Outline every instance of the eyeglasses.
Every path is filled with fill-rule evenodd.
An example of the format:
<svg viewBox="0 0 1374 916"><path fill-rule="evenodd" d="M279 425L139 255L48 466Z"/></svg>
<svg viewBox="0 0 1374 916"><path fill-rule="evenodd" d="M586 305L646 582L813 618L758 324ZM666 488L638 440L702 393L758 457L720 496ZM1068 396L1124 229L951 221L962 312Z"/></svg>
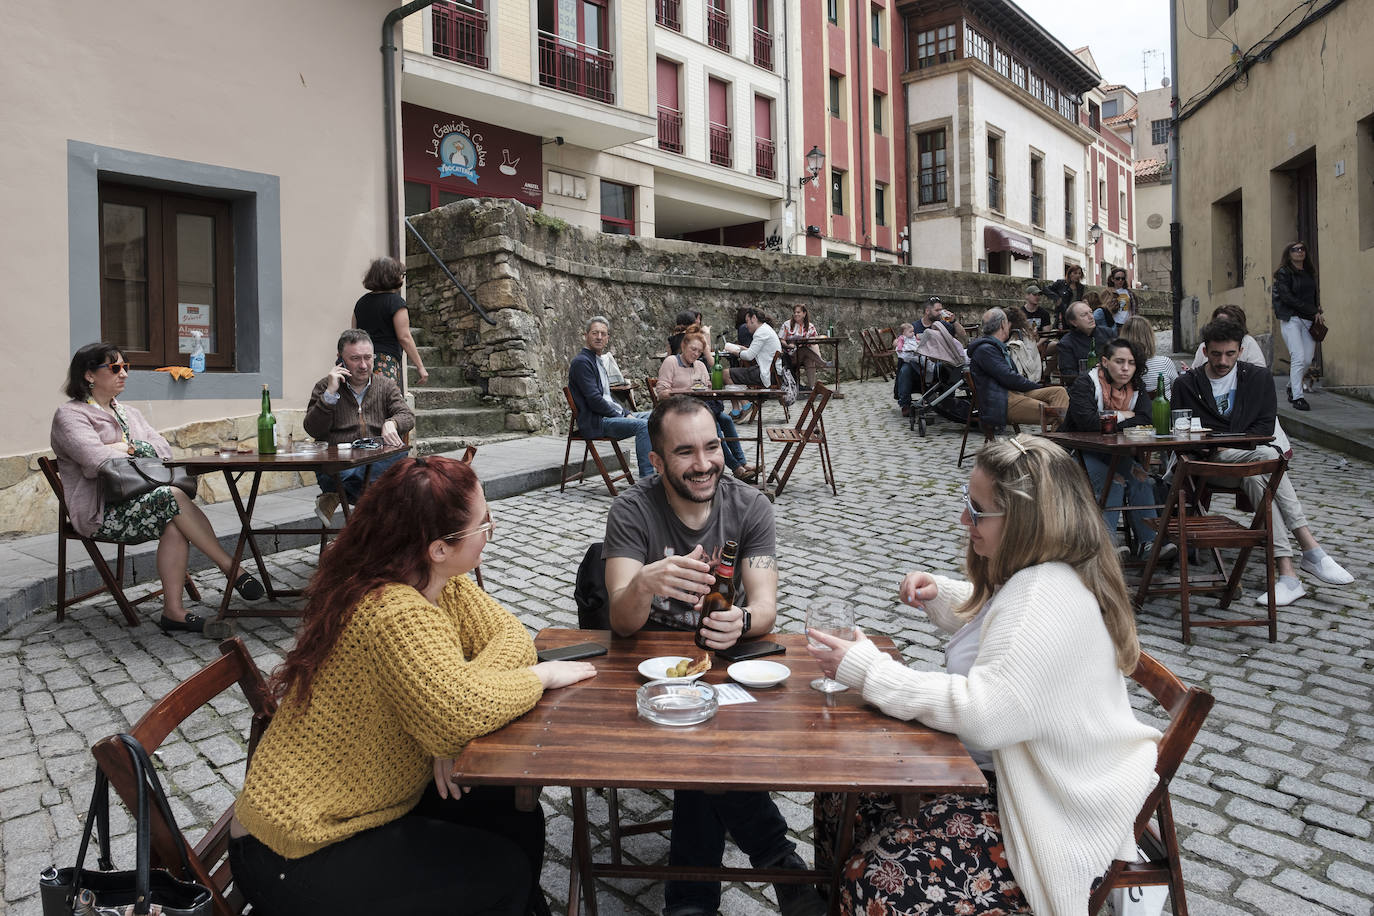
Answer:
<svg viewBox="0 0 1374 916"><path fill-rule="evenodd" d="M130 372L132 368L131 364L124 362L113 362L100 365L97 369L109 369L114 374L118 374L121 372Z"/></svg>
<svg viewBox="0 0 1374 916"><path fill-rule="evenodd" d="M1295 245L1290 247L1290 252L1305 252L1306 250L1305 246L1301 245Z"/></svg>
<svg viewBox="0 0 1374 916"><path fill-rule="evenodd" d="M494 538L494 523L489 512L484 523L474 528L464 531L456 532L439 538L446 542L451 542L459 540L485 532L488 542Z"/></svg>
<svg viewBox="0 0 1374 916"><path fill-rule="evenodd" d="M383 440L375 437L354 439L350 446L356 449L371 450L383 448Z"/></svg>
<svg viewBox="0 0 1374 916"><path fill-rule="evenodd" d="M963 499L965 508L969 515L971 523L971 527L977 528L981 519L986 518L1005 516L1006 512L995 512L981 511L975 508L970 498L969 494L968 485L966 483L960 487L960 492Z"/></svg>

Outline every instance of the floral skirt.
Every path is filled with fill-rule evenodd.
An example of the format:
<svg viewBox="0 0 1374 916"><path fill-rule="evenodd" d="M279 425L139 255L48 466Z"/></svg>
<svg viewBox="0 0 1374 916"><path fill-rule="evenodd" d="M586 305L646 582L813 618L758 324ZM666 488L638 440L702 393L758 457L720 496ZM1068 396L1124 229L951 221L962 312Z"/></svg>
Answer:
<svg viewBox="0 0 1374 916"><path fill-rule="evenodd" d="M1006 859L997 807L995 776L988 774L989 793L976 795L945 794L924 797L913 817L903 817L891 795L861 794L857 808L853 852L841 873L839 912L859 916L971 914L1006 916L1031 913ZM844 801L842 794L818 794L814 802L816 867L828 869Z"/></svg>
<svg viewBox="0 0 1374 916"><path fill-rule="evenodd" d="M382 375L396 382L399 386L403 386L400 360L389 354L376 352L374 364L374 375Z"/></svg>
<svg viewBox="0 0 1374 916"><path fill-rule="evenodd" d="M180 512L172 486L161 486L136 498L105 506L103 520L95 536L123 543L139 543L160 538L169 523Z"/></svg>

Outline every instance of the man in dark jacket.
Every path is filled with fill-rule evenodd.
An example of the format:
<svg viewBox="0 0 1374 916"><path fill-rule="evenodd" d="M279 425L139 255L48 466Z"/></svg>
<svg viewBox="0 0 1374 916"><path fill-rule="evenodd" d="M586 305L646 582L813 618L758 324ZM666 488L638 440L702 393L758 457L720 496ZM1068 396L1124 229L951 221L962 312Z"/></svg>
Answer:
<svg viewBox="0 0 1374 916"><path fill-rule="evenodd" d="M1063 386L1041 387L1017 373L1013 366L1006 342L1010 335L1009 323L1005 312L998 307L987 311L983 317L982 336L971 342L968 348L971 372L976 386L982 423L999 432L1009 423L1030 424L1040 422L1040 404L1066 409L1069 395Z"/></svg>
<svg viewBox="0 0 1374 916"><path fill-rule="evenodd" d="M1108 331L1097 324L1087 303L1082 301L1071 303L1065 313L1065 320L1069 331L1059 340L1057 352L1060 375L1071 376L1078 374L1080 360L1087 358L1095 343L1099 358L1104 353L1106 344L1112 339Z"/></svg>
<svg viewBox="0 0 1374 916"><path fill-rule="evenodd" d="M631 413L617 403L610 393L608 378L600 357L609 343L609 320L601 316L593 316L585 325L584 341L586 346L571 360L568 385L577 409L579 430L585 438L608 437L619 439L634 436L636 457L640 475L645 478L655 473L649 455L651 448L647 424L648 412Z"/></svg>
<svg viewBox="0 0 1374 916"><path fill-rule="evenodd" d="M1172 408L1192 410L1204 426L1215 431L1272 436L1276 412L1276 397L1273 378L1267 370L1238 361L1245 329L1233 321L1218 319L1202 328L1206 363L1180 375L1172 387ZM1312 534L1288 473L1283 476L1273 501L1274 552L1279 576L1275 589L1276 605L1289 605L1306 592L1295 575L1288 532L1292 532L1302 550L1301 568L1324 582L1341 585L1353 582L1355 578L1326 553ZM1274 459L1277 448L1265 444L1254 450L1218 449L1214 460L1235 463ZM1267 481L1254 476L1240 479L1252 503L1259 504Z"/></svg>

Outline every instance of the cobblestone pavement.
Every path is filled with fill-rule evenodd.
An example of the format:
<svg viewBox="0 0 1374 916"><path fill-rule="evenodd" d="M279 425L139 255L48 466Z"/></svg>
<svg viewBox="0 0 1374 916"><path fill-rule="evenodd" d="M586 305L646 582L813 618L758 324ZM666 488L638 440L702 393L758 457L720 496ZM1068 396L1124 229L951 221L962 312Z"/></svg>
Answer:
<svg viewBox="0 0 1374 916"><path fill-rule="evenodd" d="M1176 601L1154 600L1139 614L1142 643L1187 681L1210 688L1218 700L1174 786L1191 910L1196 914L1370 913L1374 889L1374 843L1371 837L1374 749L1370 637L1374 563L1374 467L1301 444L1292 471L1317 536L1359 579L1351 588L1312 587L1305 598L1280 612L1279 643L1268 645L1261 629L1200 631L1192 648L1179 643ZM136 720L152 701L218 654L210 640L162 635L148 624L129 631L95 600L57 624L48 610L0 635L0 801L3 909L21 916L39 913L35 877L45 865L72 861L93 775L88 745ZM955 469L958 432L942 421L922 440L899 419L884 382L845 385L846 400L833 402L826 421L842 483L838 499L823 487L813 455L804 458L777 507L781 572L780 629L799 631L805 601L822 592L853 601L864 629L893 635L913 665L938 666L943 641L921 616L893 599L900 575L911 568L957 570L962 554L956 490L968 471ZM492 593L532 628L575 625L573 575L588 541L599 538L610 501L604 490L585 483L562 494L551 488L496 502L497 537L485 554L484 573ZM201 712L160 753L180 822L203 829L230 803L244 775L245 704L228 698ZM571 808L566 791L551 789L544 794L551 842L542 884L556 906L566 902ZM658 913L662 888L648 881L602 883L599 897L605 913ZM261 667L272 669L289 643L291 631L279 621L249 619L239 629ZM771 888L734 886L726 890L721 911L732 916L775 911ZM811 820L808 794L781 796L782 811L809 859ZM313 549L274 555L273 573L300 584L314 571ZM666 810L662 794L626 792L622 803L636 819ZM664 837L630 837L631 854L641 859L666 859ZM132 840L122 808L115 816L117 864L132 862ZM1248 605L1262 589L1262 573L1254 563L1245 583ZM205 574L206 601L217 601L222 580ZM592 821L604 824L604 805L593 799Z"/></svg>

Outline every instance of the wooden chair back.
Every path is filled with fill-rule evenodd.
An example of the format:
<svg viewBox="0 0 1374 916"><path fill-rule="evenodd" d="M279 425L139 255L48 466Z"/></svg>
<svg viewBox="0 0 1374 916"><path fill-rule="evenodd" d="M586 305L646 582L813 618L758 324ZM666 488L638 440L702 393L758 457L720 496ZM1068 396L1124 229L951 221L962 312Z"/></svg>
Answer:
<svg viewBox="0 0 1374 916"><path fill-rule="evenodd" d="M579 482L586 479L586 465L588 457L592 458L612 498L618 493L614 482L623 480L627 486L633 485L634 480L626 458L617 440L609 437L584 437L579 428L578 411L569 386L563 386L562 390L569 410L569 422L559 491L564 492L567 482ZM596 446L596 442L605 442L611 445L620 469L613 475ZM571 475L568 471L571 450L575 442L582 442L584 450L579 470Z"/></svg>
<svg viewBox="0 0 1374 916"><path fill-rule="evenodd" d="M277 707L261 675L241 639L235 637L220 643L221 657L175 687L161 699L129 730L151 756L169 734L192 714L235 685L241 689L253 712L247 746L249 762ZM230 821L234 812L231 804L199 842L186 848L192 874L182 877L199 881L212 891L214 916L232 916L243 912L247 903L234 886L227 853ZM98 742L91 748L97 763L128 808L133 809L137 801L137 778L126 749L114 735ZM157 861L177 874L181 869L172 831L154 805L151 811L151 845Z"/></svg>
<svg viewBox="0 0 1374 916"><path fill-rule="evenodd" d="M1187 906L1174 819L1172 812L1169 786L1214 703L1214 697L1202 689L1187 686L1155 658L1142 651L1136 668L1131 677L1154 698L1170 720L1158 745L1156 771L1158 782L1143 804L1135 822L1136 843L1146 854L1146 862L1113 861L1102 881L1090 896L1088 912L1095 915L1102 909L1111 891L1118 888L1165 885L1169 887L1172 910L1175 916L1187 916Z"/></svg>
<svg viewBox="0 0 1374 916"><path fill-rule="evenodd" d="M994 438L994 430L983 422L983 411L977 386L971 371L966 368L963 372L964 383L970 393L970 409L966 418L961 440L960 452L956 466L961 467L967 453L967 443L969 431L976 426L983 434L985 444ZM1009 423L1015 433L1019 434L1021 430L1018 423Z"/></svg>
<svg viewBox="0 0 1374 916"><path fill-rule="evenodd" d="M861 380L867 377L867 373L870 369L876 374L880 374L884 380L895 376L895 347L884 343L878 328L866 328L860 330L860 337L863 348L860 369ZM890 328L885 330L891 332Z"/></svg>
<svg viewBox="0 0 1374 916"><path fill-rule="evenodd" d="M658 381L658 377L654 376L645 377L645 382L650 400L653 407L657 406L659 399L656 388Z"/></svg>
<svg viewBox="0 0 1374 916"><path fill-rule="evenodd" d="M119 608L129 626L136 626L141 622L134 608L139 604L163 596L161 588L132 601L124 594L125 543L80 534L72 525L56 460L44 456L38 459L40 469L58 501L57 620L62 621L65 616L65 610L72 605L108 591ZM78 540L86 551L102 582L101 586L72 597L67 596L67 540ZM113 571L99 548L98 544L115 544L117 549ZM198 601L201 593L187 575L185 587L191 598Z"/></svg>
<svg viewBox="0 0 1374 916"><path fill-rule="evenodd" d="M1184 456L1179 459L1162 517L1152 522L1159 531L1143 571L1136 598L1137 607L1151 594L1180 594L1183 641L1190 644L1192 627L1267 626L1269 642L1277 641L1276 573L1270 508L1288 462L1280 454L1272 459L1235 463L1197 461ZM1194 592L1222 591L1218 609L1227 609L1239 593L1241 576L1251 553L1258 548L1264 551L1268 593L1267 612L1264 617L1192 619L1191 596ZM1205 509L1206 494L1220 481L1230 482L1255 477L1265 478L1264 488L1249 524L1242 524L1227 516L1210 514ZM1199 581L1191 578L1188 555L1192 548L1211 550L1218 570L1225 570L1219 549L1236 548L1240 551L1228 575ZM1166 540L1178 545L1179 582L1154 584L1160 550Z"/></svg>
<svg viewBox="0 0 1374 916"><path fill-rule="evenodd" d="M765 431L770 441L785 443L767 479L771 483L776 481L775 495L781 495L791 474L807 444L813 444L819 453L824 479L831 486L833 495L837 495L837 488L823 421L824 411L833 396L833 391L822 384L817 384L809 396L794 425L789 427L770 427Z"/></svg>

